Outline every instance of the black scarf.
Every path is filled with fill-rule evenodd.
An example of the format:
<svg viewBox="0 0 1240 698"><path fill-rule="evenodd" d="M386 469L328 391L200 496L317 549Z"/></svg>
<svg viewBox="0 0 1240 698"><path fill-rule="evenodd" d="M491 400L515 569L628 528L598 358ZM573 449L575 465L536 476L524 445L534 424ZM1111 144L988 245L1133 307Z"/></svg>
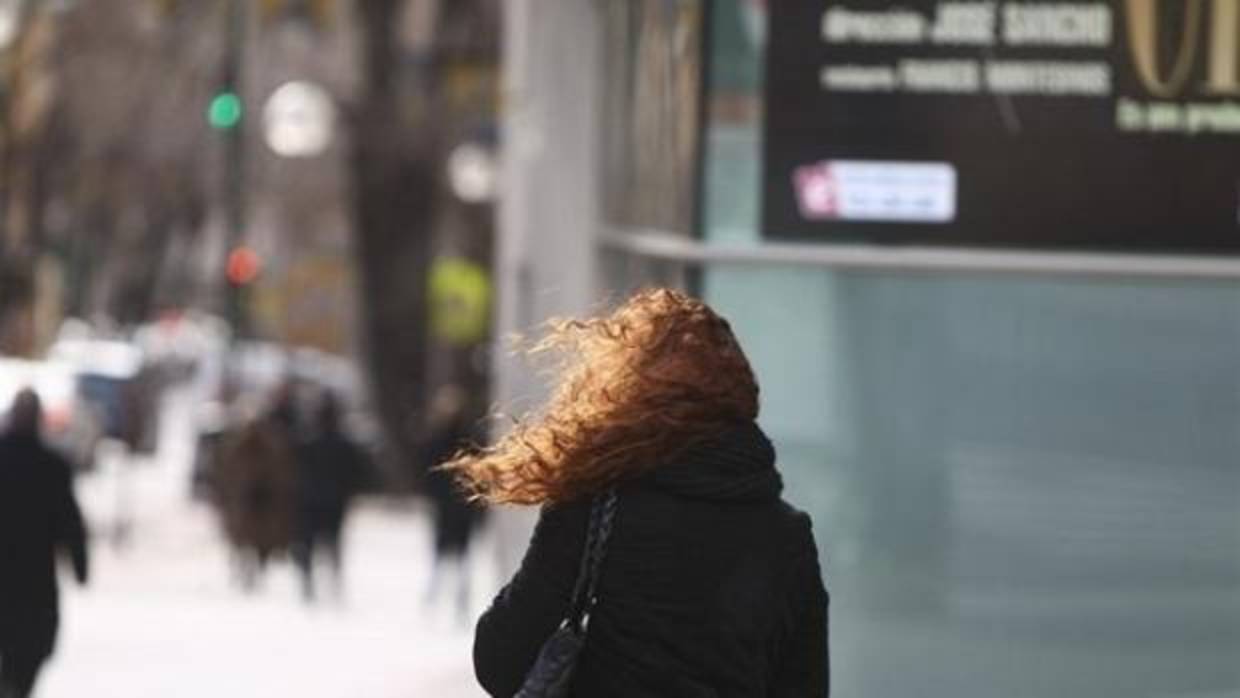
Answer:
<svg viewBox="0 0 1240 698"><path fill-rule="evenodd" d="M723 501L758 501L778 498L782 491L782 480L775 466L775 448L756 423L751 422L737 426L714 438L690 447L664 464L658 466L642 478L644 484L690 498Z"/></svg>

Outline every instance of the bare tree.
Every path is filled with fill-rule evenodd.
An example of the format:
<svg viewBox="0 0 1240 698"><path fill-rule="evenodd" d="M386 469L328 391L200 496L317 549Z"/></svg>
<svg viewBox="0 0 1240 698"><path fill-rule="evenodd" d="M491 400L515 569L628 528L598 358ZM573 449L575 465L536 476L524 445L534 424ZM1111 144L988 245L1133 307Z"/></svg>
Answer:
<svg viewBox="0 0 1240 698"><path fill-rule="evenodd" d="M429 336L426 280L434 246L434 234L449 195L445 185L445 159L466 121L466 113L477 109L454 90L454 78L475 65L496 65L499 35L499 7L496 0L453 0L444 2L392 0L358 0L364 82L353 116L354 209L356 220L356 248L363 293L363 338L372 379L376 404L398 454L408 462L416 462L422 412L431 384L428 375ZM401 40L415 31L413 53Z"/></svg>
<svg viewBox="0 0 1240 698"><path fill-rule="evenodd" d="M54 169L58 190L69 194L68 210L76 213L68 243L72 255L90 261L72 270L78 292L71 311L101 311L122 321L137 321L149 314L165 250L176 235L196 235L205 214L207 189L201 164L211 144L200 113L212 86L211 68L220 49L218 35L211 31L214 3L183 3L172 12L159 12L153 3L123 3L89 0L64 17L55 60L61 89L57 106L60 155Z"/></svg>

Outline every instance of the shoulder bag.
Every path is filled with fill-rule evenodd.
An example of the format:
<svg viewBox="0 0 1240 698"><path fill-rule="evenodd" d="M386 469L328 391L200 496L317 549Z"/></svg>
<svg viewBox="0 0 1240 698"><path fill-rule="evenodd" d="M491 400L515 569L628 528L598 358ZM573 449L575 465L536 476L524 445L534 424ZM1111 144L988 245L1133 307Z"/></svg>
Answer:
<svg viewBox="0 0 1240 698"><path fill-rule="evenodd" d="M513 698L559 698L567 696L577 662L584 645L590 618L597 601L596 591L601 567L614 521L617 504L616 490L612 489L595 497L592 504L588 529L577 578L567 613L559 627L544 643L523 685Z"/></svg>

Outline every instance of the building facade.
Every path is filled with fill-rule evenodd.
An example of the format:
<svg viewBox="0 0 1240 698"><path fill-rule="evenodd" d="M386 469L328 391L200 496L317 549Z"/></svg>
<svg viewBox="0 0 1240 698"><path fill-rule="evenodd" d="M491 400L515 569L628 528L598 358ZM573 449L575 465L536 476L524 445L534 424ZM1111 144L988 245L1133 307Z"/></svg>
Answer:
<svg viewBox="0 0 1240 698"><path fill-rule="evenodd" d="M749 0L584 3L577 0L513 0L507 20L505 163L499 258L500 335L529 330L551 315L585 311L647 283L681 286L701 295L730 319L753 363L762 387L762 424L776 444L789 499L812 515L830 590L833 682L837 695L1026 696L1236 695L1240 684L1240 466L1240 284L1231 258L919 248L786 242L762 223L767 5ZM518 360L502 357L497 366L499 400L506 403L537 399L539 388ZM506 527L509 551L519 551L525 531Z"/></svg>

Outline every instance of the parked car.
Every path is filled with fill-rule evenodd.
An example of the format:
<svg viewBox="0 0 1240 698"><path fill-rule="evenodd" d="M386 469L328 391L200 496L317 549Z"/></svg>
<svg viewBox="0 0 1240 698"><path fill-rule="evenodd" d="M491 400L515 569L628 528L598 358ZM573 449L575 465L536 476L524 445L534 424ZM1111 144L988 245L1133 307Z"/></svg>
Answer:
<svg viewBox="0 0 1240 698"><path fill-rule="evenodd" d="M154 321L136 327L132 333L133 342L143 353L144 363L160 374L162 380L170 385L192 379L200 371L200 364L204 358L226 343L228 332L226 323L219 318L195 311L167 310Z"/></svg>
<svg viewBox="0 0 1240 698"><path fill-rule="evenodd" d="M55 342L48 353L49 360L72 367L77 395L95 408L100 418L104 435L119 440L136 453L153 453L157 445L160 383L158 372L146 363L142 352L132 344L119 340L90 338L86 339L66 339Z"/></svg>

